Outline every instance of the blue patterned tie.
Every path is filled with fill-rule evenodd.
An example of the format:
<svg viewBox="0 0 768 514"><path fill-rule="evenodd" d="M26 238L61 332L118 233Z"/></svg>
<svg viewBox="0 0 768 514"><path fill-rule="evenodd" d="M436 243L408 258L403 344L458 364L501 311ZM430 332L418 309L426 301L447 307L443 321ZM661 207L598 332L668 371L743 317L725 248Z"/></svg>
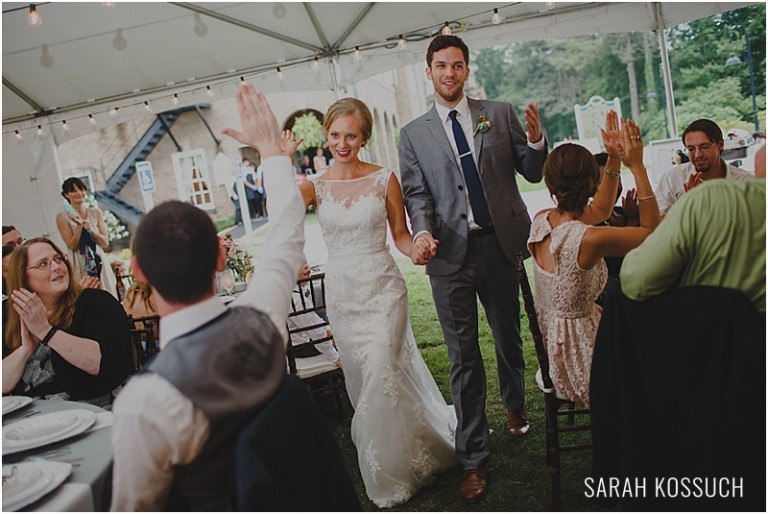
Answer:
<svg viewBox="0 0 768 514"><path fill-rule="evenodd" d="M454 137L459 155L474 219L475 223L481 227L485 227L491 225L491 219L487 202L484 195L482 186L476 166L462 127L456 118L457 114L457 110L453 110L448 114L451 120Z"/></svg>

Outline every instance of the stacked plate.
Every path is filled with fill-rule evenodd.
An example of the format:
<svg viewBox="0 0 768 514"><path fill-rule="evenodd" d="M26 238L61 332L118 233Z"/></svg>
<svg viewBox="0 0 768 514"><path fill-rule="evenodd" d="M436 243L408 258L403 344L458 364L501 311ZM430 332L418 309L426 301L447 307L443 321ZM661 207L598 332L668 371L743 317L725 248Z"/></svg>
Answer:
<svg viewBox="0 0 768 514"><path fill-rule="evenodd" d="M2 511L16 511L36 501L55 489L65 481L71 472L72 464L39 459L21 462L14 464L2 466Z"/></svg>
<svg viewBox="0 0 768 514"><path fill-rule="evenodd" d="M74 409L45 414L23 419L2 427L2 455L12 454L64 440L84 432L95 423L96 415L93 411L81 409Z"/></svg>
<svg viewBox="0 0 768 514"><path fill-rule="evenodd" d="M27 405L33 401L33 398L28 397L24 396L9 396L5 397L2 397L2 416L15 411Z"/></svg>

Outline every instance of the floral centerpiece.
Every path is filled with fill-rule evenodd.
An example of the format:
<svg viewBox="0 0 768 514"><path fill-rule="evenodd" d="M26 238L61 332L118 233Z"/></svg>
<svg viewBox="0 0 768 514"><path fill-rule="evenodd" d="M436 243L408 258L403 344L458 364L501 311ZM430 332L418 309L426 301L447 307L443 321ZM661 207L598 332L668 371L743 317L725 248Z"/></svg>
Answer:
<svg viewBox="0 0 768 514"><path fill-rule="evenodd" d="M220 246L226 249L227 255L227 259L226 266L234 272L237 280L245 282L248 276L254 269L251 255L240 247L237 241L234 240L231 234L227 234L223 236L219 236L219 242Z"/></svg>

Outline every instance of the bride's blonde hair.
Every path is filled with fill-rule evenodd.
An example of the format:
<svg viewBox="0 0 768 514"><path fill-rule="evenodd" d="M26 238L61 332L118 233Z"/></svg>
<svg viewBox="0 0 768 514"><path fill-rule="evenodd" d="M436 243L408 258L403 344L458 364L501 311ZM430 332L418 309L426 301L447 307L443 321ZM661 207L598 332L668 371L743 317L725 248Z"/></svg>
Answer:
<svg viewBox="0 0 768 514"><path fill-rule="evenodd" d="M335 120L341 117L351 115L355 117L359 123L362 134L362 146L366 146L372 135L372 129L373 121L370 111L365 103L353 97L347 97L339 100L333 103L328 109L324 117L323 128L327 136L331 125Z"/></svg>

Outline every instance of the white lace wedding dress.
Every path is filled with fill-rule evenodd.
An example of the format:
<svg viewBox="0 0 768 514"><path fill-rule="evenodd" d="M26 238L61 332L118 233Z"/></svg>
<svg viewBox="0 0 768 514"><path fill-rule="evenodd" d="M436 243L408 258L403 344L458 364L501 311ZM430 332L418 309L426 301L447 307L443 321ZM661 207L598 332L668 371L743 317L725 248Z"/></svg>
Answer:
<svg viewBox="0 0 768 514"><path fill-rule="evenodd" d="M355 409L351 429L352 439L358 451L358 461L368 497L379 507L392 507L410 499L419 488L431 482L434 474L457 464L454 447L456 418L453 406L447 405L417 348L410 324L405 282L386 244L387 220L385 193L392 171L383 168L369 176L352 180L325 180L321 177L314 178L320 224L329 255L326 272L327 311L343 362L348 394Z"/></svg>

